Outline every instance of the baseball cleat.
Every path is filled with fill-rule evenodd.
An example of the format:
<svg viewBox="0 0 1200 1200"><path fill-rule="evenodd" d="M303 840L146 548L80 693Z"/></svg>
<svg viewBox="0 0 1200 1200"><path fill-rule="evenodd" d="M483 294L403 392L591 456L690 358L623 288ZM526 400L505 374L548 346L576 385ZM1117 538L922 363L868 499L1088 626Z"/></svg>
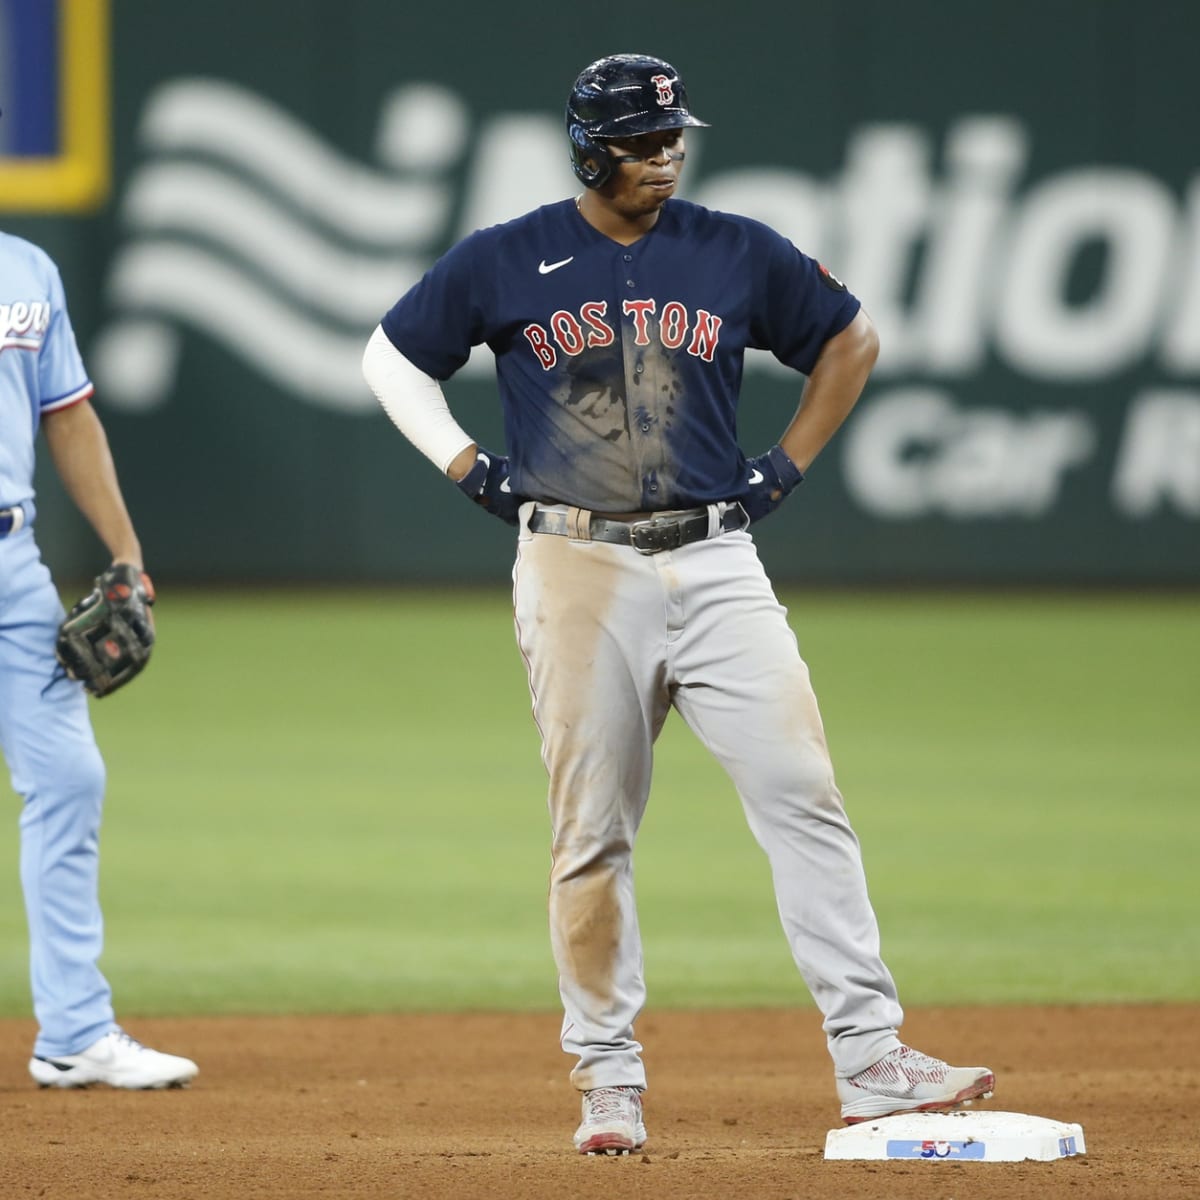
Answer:
<svg viewBox="0 0 1200 1200"><path fill-rule="evenodd" d="M954 1067L902 1044L876 1063L848 1079L838 1079L837 1086L843 1121L848 1125L901 1113L950 1110L961 1105L970 1105L973 1100L991 1098L994 1085L994 1073L986 1067Z"/></svg>
<svg viewBox="0 0 1200 1200"><path fill-rule="evenodd" d="M574 1144L579 1153L589 1155L624 1155L642 1147L646 1140L641 1099L638 1089L631 1087L603 1087L584 1092L582 1100L582 1121L574 1136Z"/></svg>
<svg viewBox="0 0 1200 1200"><path fill-rule="evenodd" d="M78 1054L49 1057L33 1056L28 1065L31 1076L43 1088L81 1088L97 1083L123 1089L157 1089L183 1087L198 1074L198 1067L189 1059L159 1052L144 1046L118 1028L105 1035Z"/></svg>

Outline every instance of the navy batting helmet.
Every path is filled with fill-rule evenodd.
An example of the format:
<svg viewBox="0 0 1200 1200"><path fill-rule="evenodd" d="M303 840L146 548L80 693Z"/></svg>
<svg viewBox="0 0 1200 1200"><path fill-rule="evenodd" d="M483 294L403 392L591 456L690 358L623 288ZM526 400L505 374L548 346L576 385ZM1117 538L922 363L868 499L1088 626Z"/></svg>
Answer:
<svg viewBox="0 0 1200 1200"><path fill-rule="evenodd" d="M686 89L675 68L663 60L641 54L621 54L604 57L588 66L576 79L566 106L566 120L573 169L578 178L589 188L600 188L612 174L613 162L604 140L625 138L667 129L708 126L689 113Z"/></svg>

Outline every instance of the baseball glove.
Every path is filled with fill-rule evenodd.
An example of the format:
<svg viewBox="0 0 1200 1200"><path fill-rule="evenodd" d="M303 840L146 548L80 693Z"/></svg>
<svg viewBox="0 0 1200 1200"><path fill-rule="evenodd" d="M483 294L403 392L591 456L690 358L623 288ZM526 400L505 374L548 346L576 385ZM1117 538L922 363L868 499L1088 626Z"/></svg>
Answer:
<svg viewBox="0 0 1200 1200"><path fill-rule="evenodd" d="M87 691L97 697L106 696L131 680L147 666L155 638L154 626L149 609L156 599L150 577L129 564L115 564L97 577L93 590L76 603L59 627L56 643L56 655L70 677L81 682Z"/></svg>

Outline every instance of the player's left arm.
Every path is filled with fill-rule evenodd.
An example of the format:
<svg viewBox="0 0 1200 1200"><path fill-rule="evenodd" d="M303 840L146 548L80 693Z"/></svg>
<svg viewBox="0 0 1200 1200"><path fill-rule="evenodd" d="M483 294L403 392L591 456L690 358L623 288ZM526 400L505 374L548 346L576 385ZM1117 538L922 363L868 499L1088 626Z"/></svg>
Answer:
<svg viewBox="0 0 1200 1200"><path fill-rule="evenodd" d="M824 344L803 390L798 410L779 441L779 445L800 472L805 472L844 422L860 396L879 354L879 338L872 322L862 308L846 327Z"/></svg>
<svg viewBox="0 0 1200 1200"><path fill-rule="evenodd" d="M141 571L143 567L142 550L122 494L106 433L90 402L86 400L42 415L42 427L53 463L67 493L107 548L114 563L127 563Z"/></svg>
<svg viewBox="0 0 1200 1200"><path fill-rule="evenodd" d="M778 443L766 453L749 460L748 487L740 502L752 524L773 512L804 479L804 473L847 418L858 399L878 355L879 341L873 323L861 308L847 326L823 344L808 376L797 411Z"/></svg>

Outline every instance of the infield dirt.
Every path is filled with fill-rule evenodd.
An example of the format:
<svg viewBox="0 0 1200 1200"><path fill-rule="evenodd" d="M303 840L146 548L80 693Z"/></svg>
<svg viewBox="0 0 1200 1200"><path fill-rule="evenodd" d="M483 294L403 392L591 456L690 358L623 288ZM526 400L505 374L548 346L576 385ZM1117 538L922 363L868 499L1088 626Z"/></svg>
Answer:
<svg viewBox="0 0 1200 1200"><path fill-rule="evenodd" d="M463 1014L128 1021L129 1032L151 1045L196 1058L202 1073L188 1090L156 1093L38 1091L25 1074L33 1021L0 1021L0 1197L228 1200L387 1197L589 1200L698 1198L896 1200L1142 1199L1192 1198L1200 1189L1200 1152L1195 1123L1200 1093L1200 1005L918 1010L909 1012L903 1035L917 1047L962 1063L984 1062L997 1072L997 1091L987 1107L1081 1123L1088 1154L1050 1163L824 1162L825 1132L841 1125L816 1011L650 1012L638 1023L651 1080L645 1100L649 1139L644 1151L626 1158L582 1158L570 1146L579 1111L553 1015Z"/></svg>

